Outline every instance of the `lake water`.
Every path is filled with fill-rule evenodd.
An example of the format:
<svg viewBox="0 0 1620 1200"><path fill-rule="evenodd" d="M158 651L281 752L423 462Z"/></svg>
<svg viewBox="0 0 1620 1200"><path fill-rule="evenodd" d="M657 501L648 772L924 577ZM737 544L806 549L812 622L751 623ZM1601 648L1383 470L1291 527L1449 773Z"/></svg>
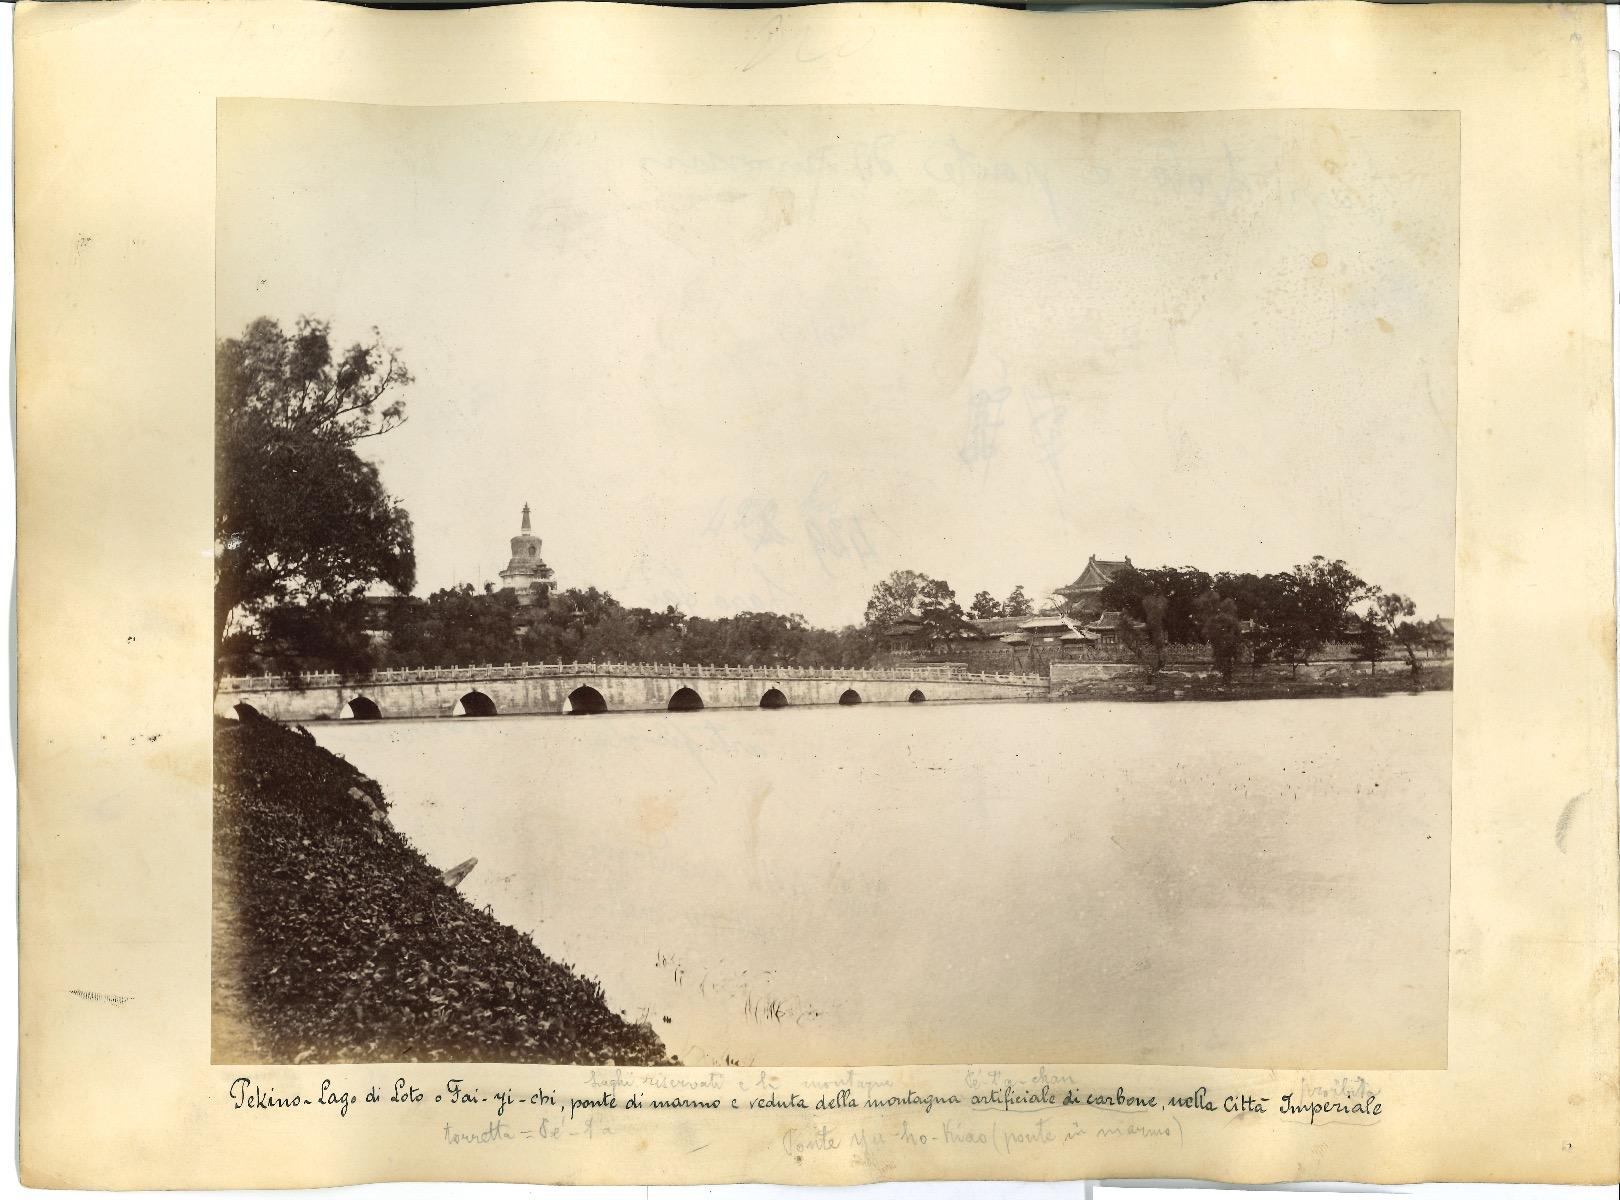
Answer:
<svg viewBox="0 0 1620 1200"><path fill-rule="evenodd" d="M1150 1062L1261 1066L1438 1067L1446 1060L1451 695L1209 703L936 704L313 725L314 735L385 786L397 826L440 868L478 856L462 892L604 986L610 1005L652 1025L686 1064L798 1065L954 1062Z"/></svg>

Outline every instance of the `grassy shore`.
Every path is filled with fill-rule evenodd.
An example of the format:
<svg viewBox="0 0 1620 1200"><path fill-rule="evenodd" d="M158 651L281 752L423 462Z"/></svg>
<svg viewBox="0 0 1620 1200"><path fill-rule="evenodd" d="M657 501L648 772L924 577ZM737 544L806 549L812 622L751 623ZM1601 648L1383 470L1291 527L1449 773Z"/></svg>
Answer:
<svg viewBox="0 0 1620 1200"><path fill-rule="evenodd" d="M653 1065L672 1061L651 1027L631 1024L607 1007L599 985L545 956L529 938L467 902L387 821L387 801L377 783L316 744L309 734L252 716L216 727L214 798L214 1059L221 1062L481 1061Z"/></svg>
<svg viewBox="0 0 1620 1200"><path fill-rule="evenodd" d="M1386 664L1374 673L1366 668L1329 678L1298 678L1270 673L1256 677L1241 669L1230 682L1213 675L1167 671L1149 679L1145 670L1132 677L1072 681L1052 687L1051 700L1108 700L1139 701L1291 699L1356 696L1362 697L1452 690L1453 672L1451 665L1426 666L1417 674L1398 664Z"/></svg>

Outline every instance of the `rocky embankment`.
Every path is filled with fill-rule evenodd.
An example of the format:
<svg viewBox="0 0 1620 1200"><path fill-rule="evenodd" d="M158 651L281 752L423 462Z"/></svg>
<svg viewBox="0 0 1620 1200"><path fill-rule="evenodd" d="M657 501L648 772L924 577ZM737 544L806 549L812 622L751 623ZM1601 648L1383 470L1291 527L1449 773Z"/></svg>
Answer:
<svg viewBox="0 0 1620 1200"><path fill-rule="evenodd" d="M379 785L316 744L307 733L252 716L216 727L214 798L214 1013L216 1062L482 1061L654 1065L672 1061L651 1027L629 1023L606 1006L600 986L545 956L529 938L469 903L388 821L386 800Z"/></svg>

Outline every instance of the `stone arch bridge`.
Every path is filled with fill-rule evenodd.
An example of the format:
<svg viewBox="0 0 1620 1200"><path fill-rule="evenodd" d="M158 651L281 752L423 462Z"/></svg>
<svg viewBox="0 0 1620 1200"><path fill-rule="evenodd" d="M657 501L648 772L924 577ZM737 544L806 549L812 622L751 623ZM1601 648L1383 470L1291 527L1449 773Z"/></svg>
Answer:
<svg viewBox="0 0 1620 1200"><path fill-rule="evenodd" d="M629 663L561 663L383 670L355 680L332 673L307 674L298 679L275 675L223 677L215 691L214 712L223 717L236 717L243 708L277 720L300 721L548 714L588 715L609 712L693 711L705 708L783 708L791 706L1044 698L1049 686L1044 675L985 674L946 664L866 669Z"/></svg>

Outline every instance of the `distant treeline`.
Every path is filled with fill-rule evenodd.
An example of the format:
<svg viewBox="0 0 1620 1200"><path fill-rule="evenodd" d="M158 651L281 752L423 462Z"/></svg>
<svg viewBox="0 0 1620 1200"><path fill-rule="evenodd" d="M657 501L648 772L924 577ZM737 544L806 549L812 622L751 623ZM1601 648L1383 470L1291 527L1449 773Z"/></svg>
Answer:
<svg viewBox="0 0 1620 1200"><path fill-rule="evenodd" d="M406 596L383 601L356 601L320 614L321 629L288 641L265 635L227 645L224 672L337 670L354 675L381 668L576 661L682 662L727 665L868 666L880 656L883 641L873 629L851 627L836 631L812 627L802 615L752 611L721 618L692 617L670 606L662 610L625 606L597 588L541 590L525 605L514 591L462 586L437 591L424 599Z"/></svg>
<svg viewBox="0 0 1620 1200"><path fill-rule="evenodd" d="M1129 565L1115 569L1100 594L1077 599L1056 597L1043 615L1062 615L1077 629L1087 630L1106 613L1119 614L1096 627L1153 670L1163 665L1167 645L1209 645L1217 667L1229 676L1240 661L1256 665L1277 661L1298 665L1330 643L1352 643L1362 659L1375 663L1396 645L1414 667L1418 649L1430 650L1450 637L1439 621L1416 622L1414 601L1364 580L1343 561L1317 556L1289 571L1265 574L1225 571L1213 573L1191 566L1144 569ZM865 613L868 628L905 629L912 645L937 655L984 636L972 619L1029 616L1032 610L1021 586L1003 603L981 590L965 612L948 582L909 570L898 570L875 585Z"/></svg>
<svg viewBox="0 0 1620 1200"><path fill-rule="evenodd" d="M1194 567L1146 569L1129 567L1117 571L1101 593L1101 608L1121 613L1120 639L1152 669L1163 664L1164 646L1173 643L1202 643L1211 646L1216 666L1229 677L1240 660L1258 664L1279 661L1298 666L1330 642L1351 642L1362 660L1374 663L1398 646L1410 668L1417 669L1417 651L1449 646L1450 632L1437 620L1415 621L1416 605L1411 599L1365 581L1343 561L1317 556L1287 572L1264 574L1229 572L1209 573Z"/></svg>
<svg viewBox="0 0 1620 1200"><path fill-rule="evenodd" d="M683 662L722 665L871 666L896 647L890 636L900 626L924 631L904 646L947 656L987 636L964 614L948 584L911 571L897 571L875 585L863 625L834 630L814 627L801 615L751 611L718 618L693 617L677 609L627 606L595 587L558 589L542 584L528 594L462 585L419 598L361 599L282 612L276 624L227 641L224 668L229 673L331 669L357 674L380 668L574 661ZM1089 607L1067 602L1056 610L1083 629L1105 610L1120 614L1113 627L1122 649L1153 670L1164 664L1168 646L1208 645L1217 668L1229 676L1238 664L1304 663L1329 643L1352 643L1359 657L1376 663L1397 646L1414 667L1418 651L1449 643L1449 633L1436 622L1415 621L1412 601L1361 580L1345 563L1318 557L1283 574L1209 573L1192 567L1122 568Z"/></svg>
<svg viewBox="0 0 1620 1200"><path fill-rule="evenodd" d="M555 661L630 661L757 665L773 664L848 666L867 666L881 649L873 630L851 627L836 631L812 627L802 615L752 611L721 618L692 617L671 606L660 610L622 605L609 594L592 587L537 592L534 603L523 605L514 591L480 591L465 585L435 592L425 600L394 605L385 626L390 636L376 649L376 665L407 667Z"/></svg>

